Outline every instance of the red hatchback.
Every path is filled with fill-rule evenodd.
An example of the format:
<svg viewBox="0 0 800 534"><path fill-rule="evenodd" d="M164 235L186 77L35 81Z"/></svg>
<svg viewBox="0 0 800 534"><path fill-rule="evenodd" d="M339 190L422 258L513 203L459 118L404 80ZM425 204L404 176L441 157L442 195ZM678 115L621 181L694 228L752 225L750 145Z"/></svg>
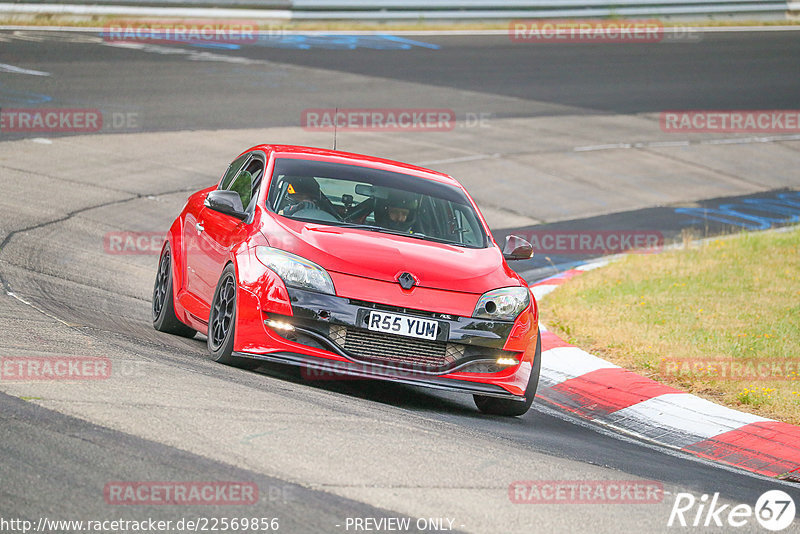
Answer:
<svg viewBox="0 0 800 534"><path fill-rule="evenodd" d="M479 409L490 414L521 415L529 409L538 385L541 347L536 304L525 281L507 266L505 259L528 259L532 253L529 243L510 235L501 252L473 200L459 183L447 175L412 165L350 153L297 146L261 145L247 150L232 162L218 184L193 194L169 231L161 256L153 297L153 325L160 331L192 337L197 330L205 335L213 360L248 368L267 361L303 366L309 376L321 372L383 379L472 394Z"/></svg>

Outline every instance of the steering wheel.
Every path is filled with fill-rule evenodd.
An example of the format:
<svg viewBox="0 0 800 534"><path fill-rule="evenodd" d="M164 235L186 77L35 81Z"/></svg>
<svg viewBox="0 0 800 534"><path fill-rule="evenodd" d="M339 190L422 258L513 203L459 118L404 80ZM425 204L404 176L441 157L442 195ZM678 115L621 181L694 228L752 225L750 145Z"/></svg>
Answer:
<svg viewBox="0 0 800 534"><path fill-rule="evenodd" d="M372 212L374 208L375 200L374 198L368 198L356 206L346 215L341 219L345 222L353 222L364 218Z"/></svg>

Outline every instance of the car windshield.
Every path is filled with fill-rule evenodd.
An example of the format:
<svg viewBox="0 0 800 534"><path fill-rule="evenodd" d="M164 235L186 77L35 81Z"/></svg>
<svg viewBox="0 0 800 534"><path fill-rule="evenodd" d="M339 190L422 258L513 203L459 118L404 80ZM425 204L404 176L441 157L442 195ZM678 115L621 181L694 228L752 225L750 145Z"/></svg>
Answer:
<svg viewBox="0 0 800 534"><path fill-rule="evenodd" d="M487 238L477 215L465 193L458 187L404 174L354 165L296 159L283 158L276 160L268 197L269 208L284 217L336 226L353 227L371 231L404 235L415 238L474 248L484 248L487 244Z"/></svg>

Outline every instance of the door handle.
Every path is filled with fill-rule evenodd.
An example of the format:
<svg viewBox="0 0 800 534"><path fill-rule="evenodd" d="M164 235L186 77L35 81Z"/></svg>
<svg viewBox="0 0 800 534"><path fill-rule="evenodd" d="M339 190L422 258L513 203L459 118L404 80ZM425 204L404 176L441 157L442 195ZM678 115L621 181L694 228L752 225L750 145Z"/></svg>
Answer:
<svg viewBox="0 0 800 534"><path fill-rule="evenodd" d="M200 233L204 231L204 227L202 224L198 223L196 223L195 226L196 231L199 233Z"/></svg>

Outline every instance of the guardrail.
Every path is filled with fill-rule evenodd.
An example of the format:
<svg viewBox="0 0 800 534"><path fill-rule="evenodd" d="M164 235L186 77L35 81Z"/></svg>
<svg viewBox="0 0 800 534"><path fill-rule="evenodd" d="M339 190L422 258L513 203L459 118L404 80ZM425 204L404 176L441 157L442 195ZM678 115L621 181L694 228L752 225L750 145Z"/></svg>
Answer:
<svg viewBox="0 0 800 534"><path fill-rule="evenodd" d="M441 19L459 19L569 18L610 17L614 16L639 17L755 15L779 17L785 17L788 10L787 1L713 0L621 0L612 3L607 0L545 0L536 2L520 0L502 0L490 3L480 0L438 0L401 2L397 0L294 0L292 7L294 19L344 18L355 19L383 18L436 20Z"/></svg>
<svg viewBox="0 0 800 534"><path fill-rule="evenodd" d="M164 0L26 0L1 4L3 11L11 11L13 7L38 6L52 5L67 9L69 5L92 4L84 7L103 6L170 7L219 8L261 10L285 10L288 18L295 20L323 20L338 19L361 20L503 20L523 18L581 18L624 17L691 17L700 18L737 16L741 18L786 18L787 12L800 9L798 0L535 0L498 0L491 2L483 0Z"/></svg>

